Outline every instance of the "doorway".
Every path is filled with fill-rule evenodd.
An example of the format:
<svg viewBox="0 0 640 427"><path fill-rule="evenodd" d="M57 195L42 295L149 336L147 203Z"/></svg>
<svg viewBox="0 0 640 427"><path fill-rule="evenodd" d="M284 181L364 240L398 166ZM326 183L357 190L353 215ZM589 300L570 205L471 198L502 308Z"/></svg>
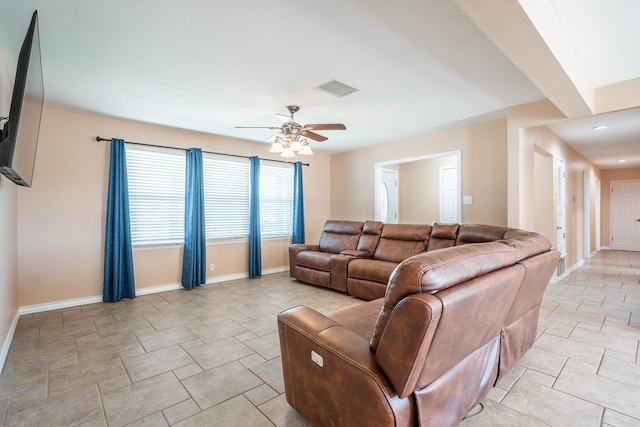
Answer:
<svg viewBox="0 0 640 427"><path fill-rule="evenodd" d="M554 198L554 163L553 156L536 145L534 148L534 190L532 196L534 200L534 231L544 235L551 241L555 241L556 234Z"/></svg>
<svg viewBox="0 0 640 427"><path fill-rule="evenodd" d="M396 180L398 184L395 189L397 195L396 204L397 217L394 222L409 223L429 223L440 220L440 166L453 166L456 172L455 193L448 196L457 200L454 207L456 222L461 222L461 151L457 150L389 161L374 163L374 219L382 222L383 214L390 208L384 206L389 196L389 183L383 183L383 170L389 170L396 171ZM393 214L390 210L387 216L387 222L391 222Z"/></svg>
<svg viewBox="0 0 640 427"><path fill-rule="evenodd" d="M459 223L460 221L458 215L459 211L458 182L458 171L456 166L440 167L440 195L439 199L440 211L440 222L445 223Z"/></svg>
<svg viewBox="0 0 640 427"><path fill-rule="evenodd" d="M388 169L381 169L381 181L379 198L380 202L379 210L380 222L397 223L398 215L398 173L396 170Z"/></svg>
<svg viewBox="0 0 640 427"><path fill-rule="evenodd" d="M559 157L555 157L554 162L555 192L556 244L557 249L561 254L562 259L567 255L566 234L566 168L564 159Z"/></svg>
<svg viewBox="0 0 640 427"><path fill-rule="evenodd" d="M596 251L600 251L602 246L601 243L601 181L597 176L595 179L595 220L594 218L595 226L595 247Z"/></svg>
<svg viewBox="0 0 640 427"><path fill-rule="evenodd" d="M611 237L611 248L615 250L619 250L640 251L640 180L626 180L624 181L611 181L610 187L611 195L610 199Z"/></svg>
<svg viewBox="0 0 640 427"><path fill-rule="evenodd" d="M591 258L591 213L590 206L591 202L590 191L590 175L585 172L584 175L584 258L587 259Z"/></svg>

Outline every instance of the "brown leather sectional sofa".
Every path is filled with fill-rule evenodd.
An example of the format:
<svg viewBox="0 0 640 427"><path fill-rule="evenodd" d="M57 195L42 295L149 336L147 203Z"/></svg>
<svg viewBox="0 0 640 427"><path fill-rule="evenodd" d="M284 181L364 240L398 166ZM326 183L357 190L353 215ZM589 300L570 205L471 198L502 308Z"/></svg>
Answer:
<svg viewBox="0 0 640 427"><path fill-rule="evenodd" d="M377 221L348 221L328 220L325 224L318 244L294 244L289 247L290 276L304 282L335 289L363 299L369 300L384 297L389 277L398 264L409 257L428 251L466 244L525 238L530 241L538 241L542 247L549 244L548 240L539 234L506 227L469 224L390 224Z"/></svg>
<svg viewBox="0 0 640 427"><path fill-rule="evenodd" d="M369 299L382 293L384 297L326 316L304 306L288 309L277 316L286 394L288 403L314 425L369 426L453 426L489 392L496 381L510 370L534 342L542 296L559 260L559 254L543 235L510 228L481 225L399 225L364 222L327 221L318 246L291 245L292 276L308 282L341 290Z"/></svg>

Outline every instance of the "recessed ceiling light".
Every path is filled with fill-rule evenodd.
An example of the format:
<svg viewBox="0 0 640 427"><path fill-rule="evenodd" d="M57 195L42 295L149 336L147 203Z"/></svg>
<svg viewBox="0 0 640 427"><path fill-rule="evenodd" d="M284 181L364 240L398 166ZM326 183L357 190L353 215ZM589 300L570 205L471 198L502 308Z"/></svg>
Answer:
<svg viewBox="0 0 640 427"><path fill-rule="evenodd" d="M620 163L624 163L627 161L625 159L621 159L616 162Z"/></svg>
<svg viewBox="0 0 640 427"><path fill-rule="evenodd" d="M599 126L595 126L591 129L596 130L601 130L609 128L609 125L597 125Z"/></svg>

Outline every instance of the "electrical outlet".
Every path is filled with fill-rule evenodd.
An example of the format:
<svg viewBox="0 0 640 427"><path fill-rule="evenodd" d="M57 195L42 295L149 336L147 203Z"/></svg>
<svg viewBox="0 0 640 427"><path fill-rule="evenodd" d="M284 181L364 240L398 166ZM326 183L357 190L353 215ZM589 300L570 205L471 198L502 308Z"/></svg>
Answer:
<svg viewBox="0 0 640 427"><path fill-rule="evenodd" d="M215 265L216 264L212 263L210 265L210 270L211 272L215 271Z"/></svg>

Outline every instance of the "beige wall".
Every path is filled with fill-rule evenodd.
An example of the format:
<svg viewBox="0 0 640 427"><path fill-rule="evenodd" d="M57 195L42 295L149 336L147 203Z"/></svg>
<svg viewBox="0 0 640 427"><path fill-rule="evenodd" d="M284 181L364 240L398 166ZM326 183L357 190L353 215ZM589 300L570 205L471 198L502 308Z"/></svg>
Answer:
<svg viewBox="0 0 640 427"><path fill-rule="evenodd" d="M4 363L4 359L11 343L8 340L12 323L18 311L18 273L17 250L17 195L16 186L4 176L0 176L0 352L0 372ZM9 115L11 92L11 85L3 59L0 54L0 116L4 117ZM0 126L4 125L3 121Z"/></svg>
<svg viewBox="0 0 640 427"><path fill-rule="evenodd" d="M32 188L18 190L18 253L19 305L24 306L101 295L103 274L104 218L108 172L109 143L95 141L95 136L122 138L126 140L184 148L199 147L207 151L269 157L268 145L264 144L148 124L50 108L44 109L33 184ZM317 241L324 221L330 216L329 179L329 156L321 154L302 159L311 165L303 168L307 241ZM182 248L178 246L172 248L136 250L134 254L134 265L137 289L179 283L181 275ZM246 243L207 246L207 264L216 263L216 271L207 273L209 277L247 273ZM263 242L263 269L288 267L286 252L287 240Z"/></svg>
<svg viewBox="0 0 640 427"><path fill-rule="evenodd" d="M535 207L533 206L534 200L531 196L531 191L534 186L533 161L534 146L525 140L525 129L549 124L566 118L550 101L544 100L516 106L508 109L507 117L508 125L508 226L526 229L533 229L535 225L534 217Z"/></svg>
<svg viewBox="0 0 640 427"><path fill-rule="evenodd" d="M505 119L492 122L408 138L359 150L333 155L331 159L331 217L337 219L361 220L374 218L374 164L378 162L398 160L457 150L461 150L462 184L462 193L473 197L473 205L462 205L462 221L468 223L482 223L500 225L505 225L507 220L507 123Z"/></svg>
<svg viewBox="0 0 640 427"><path fill-rule="evenodd" d="M640 180L640 168L630 168L628 169L615 169L602 171L601 178L601 245L604 247L610 247L610 241L611 237L610 232L610 187L611 181L628 180Z"/></svg>
<svg viewBox="0 0 640 427"><path fill-rule="evenodd" d="M529 184L521 187L521 195L524 200L521 206L526 206L526 220L528 225L521 228L535 229L536 221L535 215L540 213L535 206L536 177L534 173L535 157L535 152L546 153L551 156L564 158L566 166L566 223L567 257L564 265L569 268L585 257L584 243L584 220L585 216L584 201L584 174L588 173L591 177L590 194L591 207L595 202L595 177L600 177L600 170L588 160L544 126L540 126L521 130L522 134L521 142L524 153L529 153L526 170L531 174L523 176L523 182ZM592 212L591 236L595 236L595 216ZM595 250L595 242L592 238L590 245L591 251ZM549 239L555 243L556 239L555 233Z"/></svg>
<svg viewBox="0 0 640 427"><path fill-rule="evenodd" d="M534 151L534 188L533 192L535 213L534 224L533 230L544 235L553 242L556 238L554 195L554 169L553 156L538 147Z"/></svg>

